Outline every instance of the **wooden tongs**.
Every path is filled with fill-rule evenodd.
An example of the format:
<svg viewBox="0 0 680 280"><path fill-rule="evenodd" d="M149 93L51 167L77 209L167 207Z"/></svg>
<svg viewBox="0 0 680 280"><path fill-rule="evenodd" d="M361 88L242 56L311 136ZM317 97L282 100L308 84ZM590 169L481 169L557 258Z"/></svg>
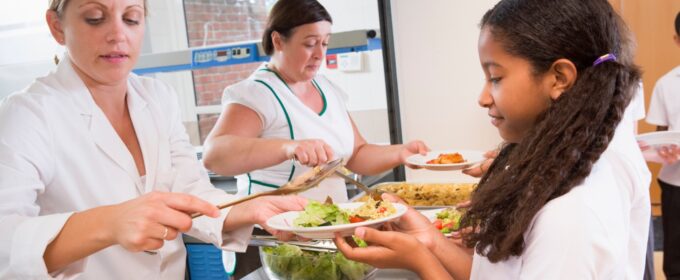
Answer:
<svg viewBox="0 0 680 280"><path fill-rule="evenodd" d="M342 166L342 157L325 164L315 167L304 173L277 189L270 191L253 194L236 200L221 204L215 206L219 209L223 209L261 196L284 195L292 194L304 191L316 186L324 179L335 173L336 170ZM196 218L204 215L200 213L195 213L190 216Z"/></svg>

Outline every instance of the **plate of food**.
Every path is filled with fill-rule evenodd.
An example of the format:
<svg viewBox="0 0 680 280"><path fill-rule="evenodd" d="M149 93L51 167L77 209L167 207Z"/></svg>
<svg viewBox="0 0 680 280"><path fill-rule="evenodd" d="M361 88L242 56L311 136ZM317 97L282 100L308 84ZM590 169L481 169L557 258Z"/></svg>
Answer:
<svg viewBox="0 0 680 280"><path fill-rule="evenodd" d="M426 169L431 170L443 171L464 169L469 167L484 160L484 152L480 151L464 150L441 150L437 151L430 151L425 155L417 154L410 156L406 159L406 163Z"/></svg>
<svg viewBox="0 0 680 280"><path fill-rule="evenodd" d="M267 225L273 229L290 232L302 237L312 239L330 239L335 237L335 232L339 233L343 236L350 236L354 233L354 229L362 226L377 227L386 222L394 220L402 216L406 212L407 207L401 204L384 201L376 201L369 199L365 202L340 203L335 204L328 200L323 203L315 201L310 201L305 207L305 211L293 211L282 213L272 217L267 221Z"/></svg>
<svg viewBox="0 0 680 280"><path fill-rule="evenodd" d="M457 231L460 230L460 222L463 215L465 212L455 207L446 207L448 208L422 210L419 212L430 220L437 229L445 235L448 236Z"/></svg>

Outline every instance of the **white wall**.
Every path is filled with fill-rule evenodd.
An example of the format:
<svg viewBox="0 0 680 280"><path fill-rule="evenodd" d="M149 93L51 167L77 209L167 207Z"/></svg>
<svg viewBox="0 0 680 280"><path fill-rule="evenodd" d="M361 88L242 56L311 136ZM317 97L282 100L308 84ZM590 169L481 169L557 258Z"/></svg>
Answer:
<svg viewBox="0 0 680 280"><path fill-rule="evenodd" d="M382 54L380 50L359 53L363 60L364 70L357 72L344 72L337 69L328 69L322 66L321 73L337 84L347 92L349 99L347 106L350 113L363 137L370 143L389 143L389 124L387 118L387 105ZM379 30L379 17L377 0L320 0L333 19L332 33L363 29L372 29Z"/></svg>
<svg viewBox="0 0 680 280"><path fill-rule="evenodd" d="M497 146L501 140L495 128L490 123L486 110L478 106L477 97L483 85L484 77L478 58L477 43L479 31L478 24L483 14L495 4L498 0L459 1L443 0L421 0L419 1L391 1L393 22L395 33L395 49L403 136L405 141L422 139L433 149L461 149L488 150ZM457 171L441 172L407 170L407 181L474 181L474 179Z"/></svg>

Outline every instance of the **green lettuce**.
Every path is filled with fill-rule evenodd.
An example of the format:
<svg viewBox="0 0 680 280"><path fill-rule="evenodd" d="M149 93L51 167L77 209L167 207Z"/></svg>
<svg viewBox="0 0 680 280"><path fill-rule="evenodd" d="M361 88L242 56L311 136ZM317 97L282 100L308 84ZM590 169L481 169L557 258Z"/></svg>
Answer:
<svg viewBox="0 0 680 280"><path fill-rule="evenodd" d="M304 211L293 221L293 225L299 227L315 227L328 225L349 224L349 215L344 211L340 209L337 205L331 204L323 204L316 201L310 201L305 207Z"/></svg>
<svg viewBox="0 0 680 280"><path fill-rule="evenodd" d="M267 247L261 248L265 254L264 260L271 271L281 279L302 280L322 279L335 280L359 280L363 279L366 273L372 269L370 265L352 261L347 259L339 252L332 253L328 252L302 251L298 246L283 244L276 247Z"/></svg>

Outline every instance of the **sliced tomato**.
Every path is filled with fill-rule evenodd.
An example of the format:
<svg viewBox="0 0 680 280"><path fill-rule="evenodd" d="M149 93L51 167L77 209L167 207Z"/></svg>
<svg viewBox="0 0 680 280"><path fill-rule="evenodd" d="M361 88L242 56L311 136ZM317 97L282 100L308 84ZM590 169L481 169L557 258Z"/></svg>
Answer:
<svg viewBox="0 0 680 280"><path fill-rule="evenodd" d="M438 219L434 221L433 224L438 230L441 230L442 228L442 221Z"/></svg>
<svg viewBox="0 0 680 280"><path fill-rule="evenodd" d="M366 220L362 218L357 216L350 216L349 218L349 222L352 223L356 223L365 221Z"/></svg>
<svg viewBox="0 0 680 280"><path fill-rule="evenodd" d="M377 210L378 213L383 213L387 210L386 207L379 207Z"/></svg>

